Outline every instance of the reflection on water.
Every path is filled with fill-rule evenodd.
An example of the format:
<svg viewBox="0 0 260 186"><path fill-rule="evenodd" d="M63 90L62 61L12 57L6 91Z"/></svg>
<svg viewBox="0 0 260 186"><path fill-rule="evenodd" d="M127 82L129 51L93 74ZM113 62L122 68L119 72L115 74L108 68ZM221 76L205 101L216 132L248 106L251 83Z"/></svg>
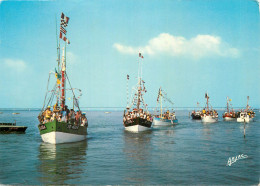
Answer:
<svg viewBox="0 0 260 186"><path fill-rule="evenodd" d="M156 131L157 135L159 134L160 135L164 135L170 137L172 137L174 134L174 129L176 126L177 125L173 125L169 126L153 126L153 131Z"/></svg>
<svg viewBox="0 0 260 186"><path fill-rule="evenodd" d="M53 145L55 144L42 143L39 148L39 153L38 158L39 156L40 163L37 168L40 173L41 173L41 177L39 177L39 181L44 184L66 184L66 180L73 180L78 179L83 172L85 166L87 166L86 159L87 141L82 141L82 142L63 144Z"/></svg>
<svg viewBox="0 0 260 186"><path fill-rule="evenodd" d="M152 131L150 130L139 133L133 133L126 131L124 131L124 149L123 151L126 157L127 163L130 165L129 168L128 174L124 175L126 176L126 181L132 183L139 183L145 181L146 176L146 171L148 171L149 167L149 161L151 153L150 154L151 148L151 146L150 139L151 141ZM140 171L135 171L138 170Z"/></svg>

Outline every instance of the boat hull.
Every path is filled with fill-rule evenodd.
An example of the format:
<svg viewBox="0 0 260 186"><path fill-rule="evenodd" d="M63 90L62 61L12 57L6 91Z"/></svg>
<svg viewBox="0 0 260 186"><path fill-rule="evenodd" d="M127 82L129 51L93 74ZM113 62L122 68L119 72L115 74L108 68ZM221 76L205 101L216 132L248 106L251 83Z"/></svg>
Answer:
<svg viewBox="0 0 260 186"><path fill-rule="evenodd" d="M239 118L237 118L237 122L249 122L253 120L250 120L250 118L249 117L239 117ZM252 119L252 118L251 118Z"/></svg>
<svg viewBox="0 0 260 186"><path fill-rule="evenodd" d="M202 122L205 123L213 123L218 122L218 118L217 118L210 116L202 116Z"/></svg>
<svg viewBox="0 0 260 186"><path fill-rule="evenodd" d="M20 133L25 133L25 132L27 128L28 127L22 126L10 126L6 125L4 126L0 126L0 132L3 133L17 133L15 132Z"/></svg>
<svg viewBox="0 0 260 186"><path fill-rule="evenodd" d="M125 130L132 132L140 132L150 130L150 128L142 126L143 125L132 125L134 126L125 127Z"/></svg>
<svg viewBox="0 0 260 186"><path fill-rule="evenodd" d="M55 131L47 133L41 135L42 140L47 143L53 144L68 143L81 141L86 139L86 135L80 135L68 133L62 132L53 132Z"/></svg>
<svg viewBox="0 0 260 186"><path fill-rule="evenodd" d="M192 113L191 116L193 120L201 120L202 119L200 114L196 114Z"/></svg>
<svg viewBox="0 0 260 186"><path fill-rule="evenodd" d="M87 133L87 127L83 126L79 126L73 125L69 123L61 122L56 121L58 120L53 120L55 121L48 122L44 124L39 124L38 126L42 140L45 142L53 144L63 143L67 143L81 141L85 139L86 139Z"/></svg>
<svg viewBox="0 0 260 186"><path fill-rule="evenodd" d="M195 120L201 120L201 116L192 115L192 119Z"/></svg>
<svg viewBox="0 0 260 186"><path fill-rule="evenodd" d="M178 120L177 119L173 120L165 119L157 118L155 117L153 121L153 124L156 126L166 126L173 125L178 123Z"/></svg>
<svg viewBox="0 0 260 186"><path fill-rule="evenodd" d="M236 119L237 118L229 117L223 117L223 120L226 121L235 121Z"/></svg>
<svg viewBox="0 0 260 186"><path fill-rule="evenodd" d="M135 118L130 121L128 121L124 122L125 130L133 132L140 132L148 130L151 128L152 122L146 119L145 119L138 117L136 118Z"/></svg>

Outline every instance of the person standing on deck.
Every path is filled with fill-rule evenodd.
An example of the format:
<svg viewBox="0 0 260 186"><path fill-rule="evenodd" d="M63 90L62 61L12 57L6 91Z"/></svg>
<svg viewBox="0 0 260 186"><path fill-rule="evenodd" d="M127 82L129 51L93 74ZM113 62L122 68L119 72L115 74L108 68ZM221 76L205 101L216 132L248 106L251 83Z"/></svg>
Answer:
<svg viewBox="0 0 260 186"><path fill-rule="evenodd" d="M48 106L46 111L45 112L45 118L46 122L49 122L52 115L52 111L50 110L50 106Z"/></svg>

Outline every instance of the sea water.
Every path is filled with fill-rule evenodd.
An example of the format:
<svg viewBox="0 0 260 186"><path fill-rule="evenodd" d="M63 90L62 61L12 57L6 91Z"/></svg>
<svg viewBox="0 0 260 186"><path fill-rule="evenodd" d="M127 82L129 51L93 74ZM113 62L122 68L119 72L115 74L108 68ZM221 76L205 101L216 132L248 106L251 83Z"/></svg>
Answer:
<svg viewBox="0 0 260 186"><path fill-rule="evenodd" d="M259 113L257 112L256 121L245 125L246 136L244 139L244 124L235 122L223 122L221 117L219 123L209 124L204 124L199 121L194 121L189 118L189 111L175 111L180 124L167 127L154 127L150 131L139 133L131 133L124 130L122 121L123 111L112 111L108 114L103 111L86 111L89 122L88 135L87 140L75 143L54 145L43 143L39 134L37 116L40 111L10 111L4 110L0 117L0 122L12 122L16 120L17 125L29 126L25 134L0 134L0 184L24 184L28 185L43 184L89 184L93 185L108 184L159 184L196 185L200 184L209 185L215 184L228 185L255 185L259 184L260 168L260 130ZM13 115L12 112L21 112L17 115Z"/></svg>

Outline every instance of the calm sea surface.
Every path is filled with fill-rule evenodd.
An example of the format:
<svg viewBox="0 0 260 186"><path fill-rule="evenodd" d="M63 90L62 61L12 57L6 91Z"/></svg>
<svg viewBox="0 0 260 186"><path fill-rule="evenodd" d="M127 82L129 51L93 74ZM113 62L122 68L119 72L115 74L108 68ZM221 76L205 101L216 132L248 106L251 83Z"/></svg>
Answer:
<svg viewBox="0 0 260 186"><path fill-rule="evenodd" d="M37 119L38 111L3 111L0 115L0 122L12 122L16 120L18 125L29 126L25 134L0 134L0 184L24 184L28 185L41 184L89 184L93 185L108 184L165 184L188 185L208 184L235 185L258 185L260 175L260 121L259 112L257 112L256 122L246 124L246 138L243 137L244 125L239 123L221 121L215 124L204 124L192 120L188 117L189 111L175 111L180 124L172 127L156 127L150 131L137 134L130 133L125 131L122 122L123 112L112 112L107 114L102 111L86 111L89 122L88 135L87 141L67 144L54 145L43 143L37 128ZM242 154L247 155L246 159L238 160L230 166L227 166L228 159ZM20 115L12 115L13 112L20 112Z"/></svg>

